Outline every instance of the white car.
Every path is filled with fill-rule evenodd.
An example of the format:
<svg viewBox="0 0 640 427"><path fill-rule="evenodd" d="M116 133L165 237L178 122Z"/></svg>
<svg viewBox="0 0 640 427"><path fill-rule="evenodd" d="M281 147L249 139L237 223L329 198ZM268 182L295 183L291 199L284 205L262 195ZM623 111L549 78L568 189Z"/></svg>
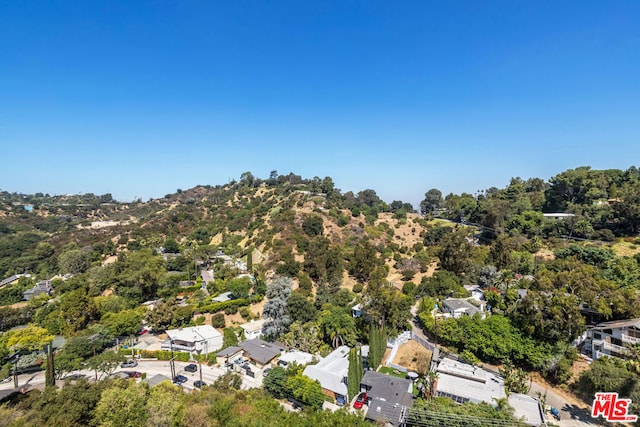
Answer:
<svg viewBox="0 0 640 427"><path fill-rule="evenodd" d="M130 368L138 366L138 362L134 360L128 360L126 361L121 363L121 368Z"/></svg>

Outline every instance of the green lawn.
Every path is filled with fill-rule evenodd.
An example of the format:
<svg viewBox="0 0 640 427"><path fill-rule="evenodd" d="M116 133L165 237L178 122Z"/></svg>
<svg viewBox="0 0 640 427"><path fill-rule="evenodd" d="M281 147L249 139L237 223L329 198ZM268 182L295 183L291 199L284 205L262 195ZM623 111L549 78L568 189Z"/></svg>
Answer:
<svg viewBox="0 0 640 427"><path fill-rule="evenodd" d="M393 368L385 366L381 366L380 368L379 366L378 372L388 375L394 376L400 378L407 378L406 373L407 372L398 371Z"/></svg>

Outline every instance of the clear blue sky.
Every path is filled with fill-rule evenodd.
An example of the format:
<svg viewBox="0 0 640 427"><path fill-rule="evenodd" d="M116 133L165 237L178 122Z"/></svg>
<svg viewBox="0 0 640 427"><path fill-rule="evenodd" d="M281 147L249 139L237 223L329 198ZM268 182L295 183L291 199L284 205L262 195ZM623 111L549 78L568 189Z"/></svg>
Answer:
<svg viewBox="0 0 640 427"><path fill-rule="evenodd" d="M271 170L297 173L306 178L331 176L342 191L372 188L387 202L397 199L418 204L429 187L456 193L506 186L512 176L549 178L560 172L583 165L623 169L640 164L640 1L388 1L365 0L305 1L39 1L0 1L0 190L60 194L84 192L111 193L119 200L156 197L200 184L223 184L247 171L265 179Z"/></svg>

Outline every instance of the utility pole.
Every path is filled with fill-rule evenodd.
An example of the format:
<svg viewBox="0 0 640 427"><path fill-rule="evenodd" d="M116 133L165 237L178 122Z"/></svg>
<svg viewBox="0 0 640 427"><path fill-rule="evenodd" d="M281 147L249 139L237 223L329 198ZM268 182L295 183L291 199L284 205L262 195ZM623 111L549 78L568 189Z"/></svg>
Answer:
<svg viewBox="0 0 640 427"><path fill-rule="evenodd" d="M54 360L52 348L52 343L48 343L46 346L47 350L47 368L45 378L45 386L55 386L55 375Z"/></svg>
<svg viewBox="0 0 640 427"><path fill-rule="evenodd" d="M176 376L175 368L175 364L173 346L173 341L170 337L171 356L170 363L171 374L172 376L172 381L174 381Z"/></svg>
<svg viewBox="0 0 640 427"><path fill-rule="evenodd" d="M203 382L202 371L201 360L200 356L202 349L198 349L200 350L197 350L198 358L199 371L200 383L200 387L202 387Z"/></svg>

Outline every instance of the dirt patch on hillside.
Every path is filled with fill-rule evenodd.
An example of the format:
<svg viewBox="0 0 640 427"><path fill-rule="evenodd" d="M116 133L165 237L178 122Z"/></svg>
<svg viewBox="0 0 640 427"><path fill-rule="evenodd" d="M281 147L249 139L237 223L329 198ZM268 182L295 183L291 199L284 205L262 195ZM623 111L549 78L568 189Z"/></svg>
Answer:
<svg viewBox="0 0 640 427"><path fill-rule="evenodd" d="M639 253L640 253L640 245L630 242L622 241L612 245L612 249L618 257L631 257Z"/></svg>
<svg viewBox="0 0 640 427"><path fill-rule="evenodd" d="M431 362L432 355L431 352L413 340L409 340L404 344L400 346L392 363L403 367L410 371L413 371L423 375L428 373Z"/></svg>
<svg viewBox="0 0 640 427"><path fill-rule="evenodd" d="M584 402L569 390L555 386L548 382L537 372L530 373L533 382L534 382L543 388L551 390L558 395L571 404L577 407L585 409L589 408L589 405Z"/></svg>
<svg viewBox="0 0 640 427"><path fill-rule="evenodd" d="M547 248L541 248L537 253L536 251L535 257L543 260L546 261L554 260L555 259L555 255L553 251Z"/></svg>

